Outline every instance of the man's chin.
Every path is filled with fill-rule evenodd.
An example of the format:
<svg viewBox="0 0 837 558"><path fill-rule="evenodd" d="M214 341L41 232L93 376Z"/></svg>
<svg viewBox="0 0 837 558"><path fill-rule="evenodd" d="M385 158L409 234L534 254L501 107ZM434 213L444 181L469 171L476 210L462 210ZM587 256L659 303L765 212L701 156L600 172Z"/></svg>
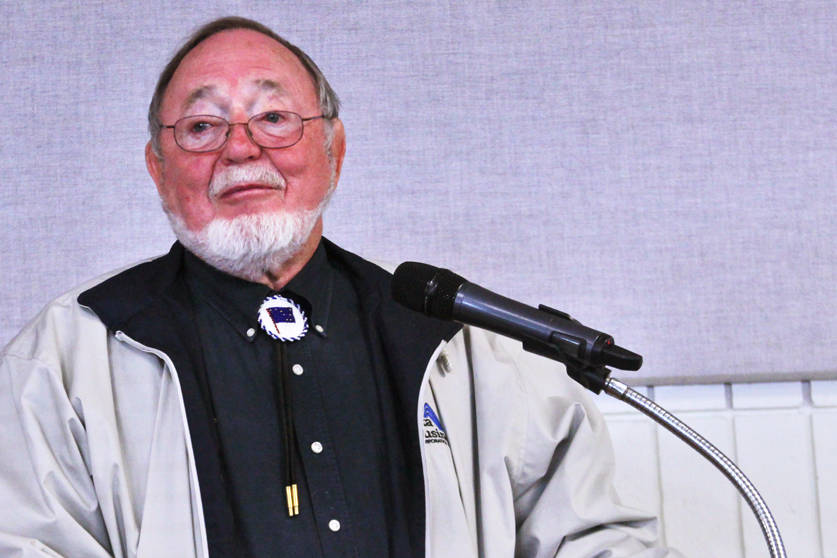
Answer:
<svg viewBox="0 0 837 558"><path fill-rule="evenodd" d="M248 213L237 215L231 218L217 217L198 231L190 231L183 220L172 212L166 211L176 238L191 252L214 267L235 276L256 282L264 277L267 270L277 271L304 247L318 221L321 212L317 210L292 213L281 211Z"/></svg>

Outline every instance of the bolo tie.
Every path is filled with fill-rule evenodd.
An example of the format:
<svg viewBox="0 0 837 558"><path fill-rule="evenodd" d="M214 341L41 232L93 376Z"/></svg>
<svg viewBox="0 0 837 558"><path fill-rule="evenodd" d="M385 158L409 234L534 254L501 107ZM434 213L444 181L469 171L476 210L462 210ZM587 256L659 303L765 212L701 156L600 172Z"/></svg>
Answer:
<svg viewBox="0 0 837 558"><path fill-rule="evenodd" d="M277 365L278 381L274 382L276 397L281 410L281 422L283 433L283 447L285 458L285 488L288 513L289 517L299 516L299 505L297 475L295 469L295 462L292 452L296 451L297 443L293 416L292 399L290 388L288 363L285 344L277 343L274 351L277 359Z"/></svg>
<svg viewBox="0 0 837 558"><path fill-rule="evenodd" d="M299 499L298 478L294 453L298 449L294 422L291 385L291 372L287 356L286 343L300 340L307 333L308 323L304 312L294 301L281 295L276 294L266 298L258 310L258 321L263 331L277 342L274 347L274 351L278 378L274 383L275 398L280 409L280 418L283 434L282 441L285 458L284 484L289 518L299 515Z"/></svg>

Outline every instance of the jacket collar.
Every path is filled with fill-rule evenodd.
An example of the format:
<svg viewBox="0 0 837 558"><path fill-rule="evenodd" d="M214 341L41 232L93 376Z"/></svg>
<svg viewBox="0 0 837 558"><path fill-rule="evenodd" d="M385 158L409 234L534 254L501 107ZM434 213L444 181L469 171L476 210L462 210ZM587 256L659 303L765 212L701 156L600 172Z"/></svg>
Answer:
<svg viewBox="0 0 837 558"><path fill-rule="evenodd" d="M128 322L171 293L180 273L185 249L177 241L166 255L134 266L81 293L77 299L80 304L91 309L108 328L113 331L123 329Z"/></svg>
<svg viewBox="0 0 837 558"><path fill-rule="evenodd" d="M173 297L182 299L182 272L185 249L176 241L166 255L130 268L83 292L78 298L79 303L91 309L111 331L123 330L130 335L137 327L149 334L158 326L158 305L170 302ZM398 347L392 357L403 365L416 364L426 365L429 357L441 341L447 341L460 329L460 325L424 316L401 306L394 301L390 294L391 275L379 267L343 249L323 237L323 243L328 255L347 269L360 296L365 313L381 331L383 340L397 340L396 344L386 343L388 347ZM150 335L139 335L147 339Z"/></svg>

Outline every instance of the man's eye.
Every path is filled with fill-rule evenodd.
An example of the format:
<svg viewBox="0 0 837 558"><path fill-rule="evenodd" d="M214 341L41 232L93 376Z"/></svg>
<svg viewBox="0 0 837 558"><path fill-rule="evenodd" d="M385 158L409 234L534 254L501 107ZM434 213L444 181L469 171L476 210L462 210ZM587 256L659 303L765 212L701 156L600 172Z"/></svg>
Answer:
<svg viewBox="0 0 837 558"><path fill-rule="evenodd" d="M265 113L262 119L268 123L275 124L283 122L286 118L282 113L273 111L271 112Z"/></svg>
<svg viewBox="0 0 837 558"><path fill-rule="evenodd" d="M205 121L198 121L191 124L189 128L189 132L193 134L201 134L206 132L210 130L214 127L213 123Z"/></svg>

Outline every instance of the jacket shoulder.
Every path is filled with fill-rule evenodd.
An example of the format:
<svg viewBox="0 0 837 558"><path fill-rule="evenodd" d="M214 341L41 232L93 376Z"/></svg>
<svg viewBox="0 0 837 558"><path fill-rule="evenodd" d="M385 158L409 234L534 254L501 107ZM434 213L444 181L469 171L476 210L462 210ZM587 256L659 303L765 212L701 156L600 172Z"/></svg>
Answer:
<svg viewBox="0 0 837 558"><path fill-rule="evenodd" d="M13 356L20 358L49 361L53 359L61 347L71 343L72 338L82 335L91 335L97 332L104 334L107 328L90 309L79 300L82 295L124 274L130 274L136 269L154 260L147 259L108 272L77 285L48 302L9 342L2 351L0 357Z"/></svg>

